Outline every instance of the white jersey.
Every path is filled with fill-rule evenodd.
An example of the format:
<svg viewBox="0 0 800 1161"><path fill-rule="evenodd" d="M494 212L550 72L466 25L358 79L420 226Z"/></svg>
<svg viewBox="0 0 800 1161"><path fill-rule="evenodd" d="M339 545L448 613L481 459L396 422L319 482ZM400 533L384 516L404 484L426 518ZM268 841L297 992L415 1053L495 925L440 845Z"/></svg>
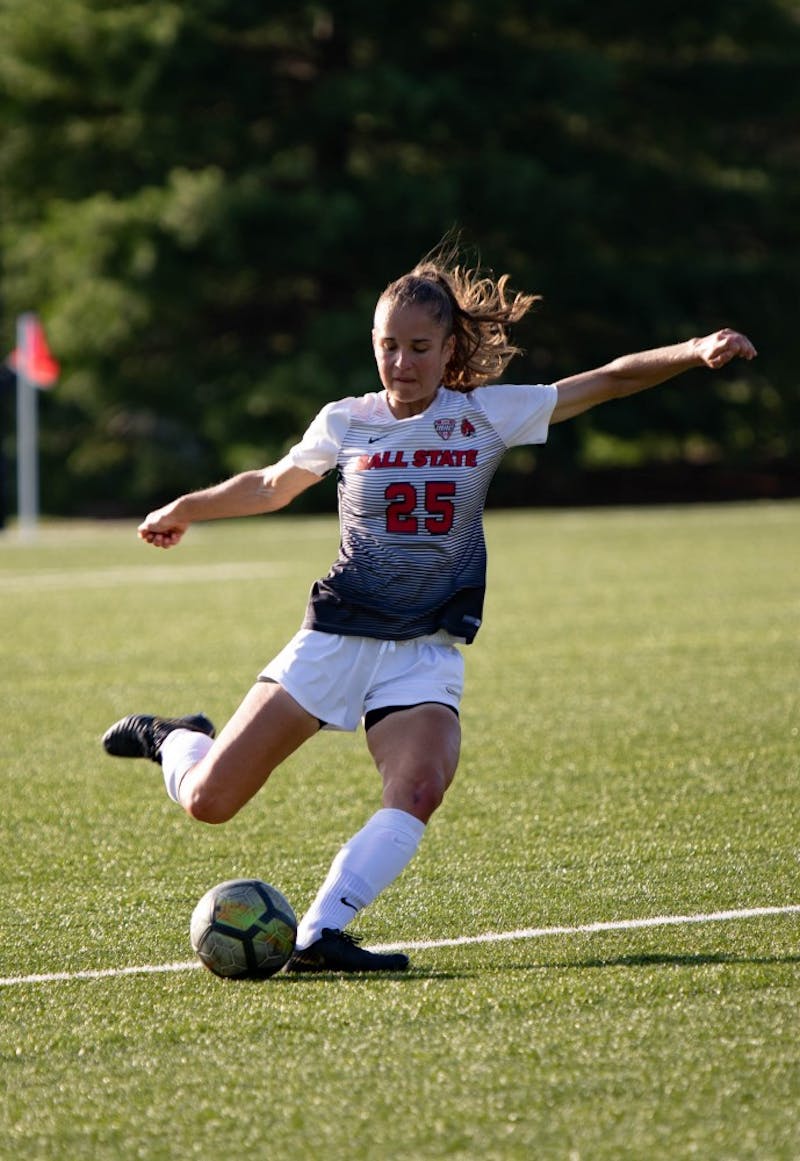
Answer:
<svg viewBox="0 0 800 1161"><path fill-rule="evenodd" d="M332 633L401 640L443 631L470 643L480 625L485 587L486 555L482 517L487 489L504 452L513 445L544 443L557 396L555 386L491 385L465 394L441 388L426 411L403 420L393 417L384 391L346 398L323 407L286 460L320 475L337 471L341 538L339 554L328 575L314 584L303 627Z"/></svg>

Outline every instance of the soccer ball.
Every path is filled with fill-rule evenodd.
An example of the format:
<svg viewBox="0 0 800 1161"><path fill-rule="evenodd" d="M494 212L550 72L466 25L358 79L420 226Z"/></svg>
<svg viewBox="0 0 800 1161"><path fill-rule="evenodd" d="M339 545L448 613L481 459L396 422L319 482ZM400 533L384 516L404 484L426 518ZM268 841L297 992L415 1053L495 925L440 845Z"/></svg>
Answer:
<svg viewBox="0 0 800 1161"><path fill-rule="evenodd" d="M256 879L235 879L218 884L207 892L198 902L191 917L190 930L191 945L204 965L216 975L227 978L267 978L280 970L292 954L296 939L297 921L293 909L281 892L271 885Z"/></svg>

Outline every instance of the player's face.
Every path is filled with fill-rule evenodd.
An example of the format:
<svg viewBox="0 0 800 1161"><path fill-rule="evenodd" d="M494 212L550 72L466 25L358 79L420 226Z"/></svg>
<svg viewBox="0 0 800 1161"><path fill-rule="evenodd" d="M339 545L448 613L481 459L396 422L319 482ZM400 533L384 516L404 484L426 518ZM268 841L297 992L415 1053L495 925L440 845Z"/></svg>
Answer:
<svg viewBox="0 0 800 1161"><path fill-rule="evenodd" d="M389 303L381 303L376 311L373 332L373 346L381 382L387 394L390 409L397 418L404 418L421 412L427 408L434 398L453 350L454 338L434 319L426 308L414 305L393 306Z"/></svg>

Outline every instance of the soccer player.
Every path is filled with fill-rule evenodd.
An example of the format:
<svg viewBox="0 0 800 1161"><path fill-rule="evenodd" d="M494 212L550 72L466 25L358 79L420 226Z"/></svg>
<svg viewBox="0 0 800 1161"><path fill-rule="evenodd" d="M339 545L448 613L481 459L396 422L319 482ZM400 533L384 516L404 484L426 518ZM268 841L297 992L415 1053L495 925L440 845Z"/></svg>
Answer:
<svg viewBox="0 0 800 1161"><path fill-rule="evenodd" d="M332 402L320 411L300 441L278 463L183 496L148 514L137 530L141 539L159 548L173 548L194 522L267 513L280 509L331 471L337 472L341 538L338 557L325 577L313 584L302 628L262 672L216 740L211 722L201 714L175 719L135 713L114 724L102 738L107 753L121 757L144 757L161 764L168 795L196 820L225 823L262 787L275 767L322 728L353 731L363 719L368 747L382 780L382 805L338 852L310 908L302 918L288 971L399 971L409 966L406 955L371 953L344 929L410 862L456 772L460 746L459 704L463 687L463 645L471 643L481 625L486 559L482 517L488 484L508 447L545 442L549 425L573 418L595 405L648 389L694 367L718 369L735 358L752 359L757 353L745 335L729 329L661 348L631 354L548 385L498 385L497 380L518 350L509 340L509 327L527 314L537 297L509 291L507 275L497 279L461 267L440 251L385 288L376 305L372 342L382 391Z"/></svg>

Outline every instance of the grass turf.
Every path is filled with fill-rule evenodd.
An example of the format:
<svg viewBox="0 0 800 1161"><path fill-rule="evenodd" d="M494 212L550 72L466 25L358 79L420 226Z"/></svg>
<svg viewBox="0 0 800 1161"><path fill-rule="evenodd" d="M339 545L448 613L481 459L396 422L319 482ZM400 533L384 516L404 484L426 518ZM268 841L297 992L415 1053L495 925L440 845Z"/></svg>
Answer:
<svg viewBox="0 0 800 1161"><path fill-rule="evenodd" d="M793 1161L800 1153L800 1060L797 1047L798 919L796 914L642 929L566 934L415 950L412 971L402 978L280 978L260 984L220 982L202 970L5 984L0 989L0 1156L62 1159L320 1156L338 1159L535 1158L571 1161L690 1157ZM399 944L508 931L798 903L798 505L489 515L490 583L484 630L468 654L463 757L458 778L409 870L357 922L368 943ZM180 549L160 555L137 543L128 526L47 525L34 543L0 540L3 828L0 978L188 962L191 907L211 883L255 874L277 884L302 912L341 841L362 823L377 801L377 784L361 736L322 735L289 761L251 805L222 829L193 825L165 798L155 766L111 763L98 747L99 734L126 711L205 712L224 722L258 669L299 622L308 585L329 564L338 536L332 518L279 518L195 528Z"/></svg>

